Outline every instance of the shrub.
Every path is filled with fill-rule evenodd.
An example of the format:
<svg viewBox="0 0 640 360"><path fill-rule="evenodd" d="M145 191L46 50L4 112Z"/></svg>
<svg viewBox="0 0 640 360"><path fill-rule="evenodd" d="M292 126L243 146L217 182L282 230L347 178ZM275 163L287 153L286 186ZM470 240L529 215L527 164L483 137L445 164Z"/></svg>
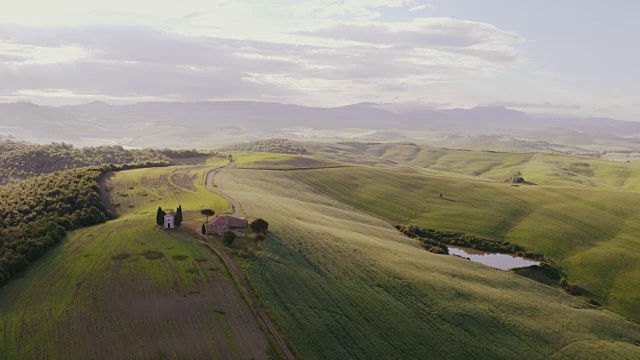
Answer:
<svg viewBox="0 0 640 360"><path fill-rule="evenodd" d="M255 220L250 224L251 229L257 233L266 233L268 229L269 224L264 220L260 218L259 218Z"/></svg>
<svg viewBox="0 0 640 360"><path fill-rule="evenodd" d="M438 246L446 249L445 244L455 246L471 248L488 252L509 253L543 262L547 261L543 254L529 250L521 246L507 242L503 242L480 238L475 236L458 233L448 232L429 229L423 229L416 225L401 226L399 225L395 227L409 238L419 238L424 247L428 249L433 246Z"/></svg>
<svg viewBox="0 0 640 360"><path fill-rule="evenodd" d="M580 288L575 284L569 283L563 276L560 281L559 283L568 294L573 295L578 295L580 292Z"/></svg>
<svg viewBox="0 0 640 360"><path fill-rule="evenodd" d="M231 246L235 240L236 238L236 234L232 231L228 230L223 233L223 243L227 246Z"/></svg>

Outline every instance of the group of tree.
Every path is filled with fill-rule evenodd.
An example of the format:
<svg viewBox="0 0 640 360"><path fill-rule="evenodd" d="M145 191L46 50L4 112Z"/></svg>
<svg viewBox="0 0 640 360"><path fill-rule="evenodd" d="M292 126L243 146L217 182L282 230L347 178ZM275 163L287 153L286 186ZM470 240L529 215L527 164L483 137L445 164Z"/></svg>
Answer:
<svg viewBox="0 0 640 360"><path fill-rule="evenodd" d="M419 239L426 248L439 246L445 249L447 245L470 248L482 251L513 254L518 256L543 262L548 260L543 254L525 248L519 245L506 242L487 239L461 233L441 231L430 229L423 229L416 225L397 225L396 228L408 237Z"/></svg>
<svg viewBox="0 0 640 360"><path fill-rule="evenodd" d="M266 221L260 218L258 218L251 222L249 226L256 234L256 240L263 241L266 237L269 225Z"/></svg>
<svg viewBox="0 0 640 360"><path fill-rule="evenodd" d="M261 241L265 239L268 230L269 224L264 220L259 218L251 222L249 225L254 232L256 232L256 239ZM237 237L235 232L231 231L232 230L228 230L223 233L222 239L223 243L227 246L231 246ZM203 224L203 235L205 229Z"/></svg>
<svg viewBox="0 0 640 360"><path fill-rule="evenodd" d="M0 287L6 283L61 240L69 230L101 223L115 216L105 208L101 200L99 183L100 177L109 172L144 167L154 163L143 163L126 165L108 165L55 172L20 182L0 187Z"/></svg>
<svg viewBox="0 0 640 360"><path fill-rule="evenodd" d="M173 159L196 157L211 155L195 150L151 149L126 149L121 146L106 146L77 148L72 145L63 143L54 143L46 145L29 144L6 140L1 140L0 145L0 185L16 182L51 172L84 167L108 164L156 163L161 162L171 165Z"/></svg>
<svg viewBox="0 0 640 360"><path fill-rule="evenodd" d="M16 182L44 174L63 170L108 164L125 164L155 162L164 162L170 166L171 158L159 150L147 149L142 150L134 149L125 149L120 146L107 146L76 148L72 145L63 143L54 143L47 145L20 144L9 141L5 141L0 144L0 185Z"/></svg>
<svg viewBox="0 0 640 360"><path fill-rule="evenodd" d="M549 279L556 280L563 289L569 294L576 295L580 293L580 289L576 284L570 283L564 278L561 270L551 259L547 258L542 254L525 248L519 245L503 241L498 241L480 238L475 236L458 233L434 230L432 229L423 229L416 225L396 225L396 229L411 238L419 240L424 248L431 252L437 253L448 254L448 249L447 245L470 248L482 251L498 253L507 253L535 260L540 262L539 268L541 268Z"/></svg>
<svg viewBox="0 0 640 360"><path fill-rule="evenodd" d="M505 179L505 182L513 184L526 184L526 183L525 179L521 176L521 172L519 171L517 172L509 178Z"/></svg>
<svg viewBox="0 0 640 360"><path fill-rule="evenodd" d="M203 152L195 149L187 150L182 149L178 150L174 149L160 149L156 151L172 159L191 158L205 156L214 155L210 152Z"/></svg>
<svg viewBox="0 0 640 360"><path fill-rule="evenodd" d="M287 139L266 139L264 140L259 140L246 143L235 144L227 146L221 149L225 151L261 152L289 154L304 154L308 151L299 144Z"/></svg>

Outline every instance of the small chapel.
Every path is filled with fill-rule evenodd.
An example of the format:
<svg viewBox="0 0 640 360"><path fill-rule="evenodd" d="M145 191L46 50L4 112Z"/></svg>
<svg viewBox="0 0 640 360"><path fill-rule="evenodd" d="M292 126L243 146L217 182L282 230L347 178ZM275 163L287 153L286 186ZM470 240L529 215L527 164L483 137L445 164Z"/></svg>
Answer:
<svg viewBox="0 0 640 360"><path fill-rule="evenodd" d="M175 228L175 214L173 210L170 210L169 212L164 215L164 226L162 226L166 229L171 229Z"/></svg>

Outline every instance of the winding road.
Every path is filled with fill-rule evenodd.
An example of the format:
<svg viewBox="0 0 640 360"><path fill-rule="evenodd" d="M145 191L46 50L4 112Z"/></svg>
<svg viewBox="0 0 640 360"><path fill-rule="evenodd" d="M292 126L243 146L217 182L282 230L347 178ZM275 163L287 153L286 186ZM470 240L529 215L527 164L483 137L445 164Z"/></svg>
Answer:
<svg viewBox="0 0 640 360"><path fill-rule="evenodd" d="M205 174L205 184L209 190L214 192L222 197L230 203L232 207L232 216L237 217L240 215L240 207L236 200L226 194L215 186L214 185L214 181L215 177L220 171L224 169L233 167L235 164L235 160L232 160L225 166L213 169Z"/></svg>
<svg viewBox="0 0 640 360"><path fill-rule="evenodd" d="M201 233L201 229L199 226L193 230L201 238L200 242L215 251L225 264L227 268L234 276L236 280L236 284L240 287L241 292L247 295L245 299L264 325L272 339L282 355L288 360L294 360L295 358L291 352L283 338L252 291L250 284L233 259L218 242L212 241ZM240 212L240 207L237 201L225 193L214 185L214 178L221 170L235 166L235 161L231 161L226 166L214 169L208 172L205 177L205 185L212 191L226 199L232 205L233 216L239 216Z"/></svg>

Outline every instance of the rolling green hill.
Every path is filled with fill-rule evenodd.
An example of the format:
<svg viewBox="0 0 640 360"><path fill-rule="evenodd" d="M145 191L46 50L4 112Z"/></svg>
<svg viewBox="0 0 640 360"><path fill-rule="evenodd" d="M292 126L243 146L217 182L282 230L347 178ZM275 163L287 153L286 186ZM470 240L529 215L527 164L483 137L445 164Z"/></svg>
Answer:
<svg viewBox="0 0 640 360"><path fill-rule="evenodd" d="M205 176L210 169L226 165L229 160L212 156L205 163L198 165L175 166L166 168L142 169L113 173L104 178L102 182L103 194L103 201L107 204L119 215L135 211L153 211L155 217L155 210L159 207L166 209L176 209L181 203L185 209L185 217L192 214L199 215L201 210L205 208L214 208L221 213L229 210L229 204L223 199L217 196L213 196L212 192L205 187Z"/></svg>
<svg viewBox="0 0 640 360"><path fill-rule="evenodd" d="M222 170L215 184L240 203L247 216L262 217L270 223L270 236L259 246L253 244L249 253L230 252L245 271L255 292L300 359L426 358L623 359L640 357L640 325L617 313L637 319L639 265L637 240L640 194L621 186L557 184L513 187L498 180L514 170L533 171L551 160L532 156L500 155L495 165L463 170L473 157L490 157L490 153L461 152L451 157L450 171L428 168L425 154L400 160L406 150L389 148L382 155L397 159L388 161L367 149L371 161L384 161L403 171L356 166L307 156L254 153L233 153L237 168ZM19 279L0 290L0 323L9 324L0 328L0 359L106 357L115 358L266 358L275 354L220 259L186 230L166 231L154 229L156 207L173 208L182 204L188 229L202 222L201 208L213 208L219 214L230 210L229 204L204 185L209 170L227 163L219 157L161 169L140 169L115 173L101 182L103 200L119 214L118 220L74 232ZM554 258L570 278L606 307L591 306L584 298L569 296L564 291L515 274L486 267L457 257L431 254L392 228L395 223L409 223L517 243ZM616 171L594 172L611 183ZM547 176L538 181L559 181L560 177ZM343 161L359 157L345 151ZM576 158L559 158L572 164Z"/></svg>
<svg viewBox="0 0 640 360"><path fill-rule="evenodd" d="M393 214L406 205L407 209L398 219L413 216L424 208L408 209L417 203L425 204L430 201L414 191L400 190L377 203L376 191L390 191L396 187L383 183L390 177L397 182L408 175L372 169L348 169L288 171L228 170L220 186L242 203L244 210L250 214L267 214L272 234L267 241L267 249L244 263L254 287L286 334L301 358L458 358L632 358L640 356L640 326L606 310L598 310L556 288L549 287L512 273L496 270L459 258L428 253L416 241L403 237L389 223L353 209L359 200L376 205L372 210ZM370 191L366 193L351 180L368 174L384 184L376 186L369 178ZM428 177L408 176L415 184L430 184ZM486 229L501 228L505 231L505 226L487 224ZM453 219L449 214L450 221L463 224L466 218ZM497 185L492 194L503 195ZM478 184L470 183L470 195ZM350 189L355 200L346 199ZM488 219L478 218L477 223L487 223Z"/></svg>
<svg viewBox="0 0 640 360"><path fill-rule="evenodd" d="M458 231L486 238L512 242L543 253L558 263L572 282L576 282L600 303L605 303L611 308L640 321L640 279L640 243L634 235L640 233L640 193L603 188L526 186L515 187L506 184L433 177L367 168L331 169L290 173L291 178L305 183L324 194L340 200L392 224L412 224L440 230ZM442 192L444 199L438 198Z"/></svg>
<svg viewBox="0 0 640 360"><path fill-rule="evenodd" d="M304 143L306 147L312 155L321 158L327 158L349 163L396 169L410 172L470 179L478 179L502 181L520 171L526 180L539 185L600 187L619 188L636 191L640 190L640 166L636 163L606 161L595 158L536 153L506 153L483 151L472 151L454 150L397 143L378 143L344 142L335 144L321 143Z"/></svg>
<svg viewBox="0 0 640 360"><path fill-rule="evenodd" d="M540 154L522 168L522 174L527 180L540 185L560 186L614 188L635 191L640 191L640 166L636 163L616 162L597 159L573 157L544 154Z"/></svg>
<svg viewBox="0 0 640 360"><path fill-rule="evenodd" d="M264 359L274 354L266 336L235 285L227 268L214 252L199 242L190 229L167 231L155 229L156 206L175 207L181 202L185 211L185 222L200 223L203 219L199 209L206 206L222 213L229 208L229 203L204 187L204 175L213 167L227 163L212 157L207 166L202 165L123 171L114 174L103 181L104 196L110 204L117 201L122 204L116 208L120 217L105 224L74 231L23 275L0 290L0 359L67 358L257 358Z"/></svg>
<svg viewBox="0 0 640 360"><path fill-rule="evenodd" d="M352 163L382 167L390 167L407 171L420 172L436 175L449 175L467 178L477 177L485 179L501 181L511 176L530 160L534 154L530 153L503 153L483 151L476 151L454 150L421 146L410 143L375 143L353 142L343 142L334 144L322 143L306 143L305 146L311 154L323 158L327 158Z"/></svg>
<svg viewBox="0 0 640 360"><path fill-rule="evenodd" d="M331 167L350 166L347 164L321 158L287 154L266 153L258 152L233 152L232 155L236 163L236 167L251 169L270 169L287 170L305 168L324 168Z"/></svg>

